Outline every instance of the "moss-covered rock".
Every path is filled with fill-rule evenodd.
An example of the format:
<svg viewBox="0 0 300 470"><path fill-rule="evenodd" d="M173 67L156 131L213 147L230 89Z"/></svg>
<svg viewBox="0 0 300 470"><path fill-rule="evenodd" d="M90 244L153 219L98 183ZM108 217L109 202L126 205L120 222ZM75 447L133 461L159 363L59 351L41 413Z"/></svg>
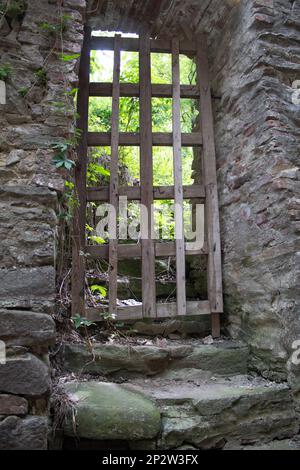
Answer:
<svg viewBox="0 0 300 470"><path fill-rule="evenodd" d="M93 382L75 383L71 383L65 384L65 389L68 394L75 404L76 413L75 417L76 427L76 435L80 438L85 438L97 440L135 440L152 439L157 435L160 429L160 412L150 399L141 394L127 390L124 385L110 383L91 381ZM66 419L65 428L65 434L69 436L74 436L72 417L70 416Z"/></svg>

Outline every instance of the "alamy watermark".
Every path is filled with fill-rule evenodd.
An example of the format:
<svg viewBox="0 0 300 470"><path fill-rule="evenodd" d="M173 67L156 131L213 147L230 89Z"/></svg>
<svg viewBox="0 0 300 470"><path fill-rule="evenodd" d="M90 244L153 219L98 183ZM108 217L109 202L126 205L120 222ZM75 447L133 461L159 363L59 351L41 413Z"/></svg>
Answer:
<svg viewBox="0 0 300 470"><path fill-rule="evenodd" d="M292 348L294 352L292 353L291 358L291 362L295 365L300 365L300 339L296 340L292 343Z"/></svg>
<svg viewBox="0 0 300 470"><path fill-rule="evenodd" d="M152 204L149 210L145 205L136 202L133 210L126 196L120 196L117 211L114 206L108 203L101 204L96 211L96 232L97 236L104 240L112 239L125 240L134 240L136 241L150 238L154 240L168 240L173 239L177 240L184 239L187 243L187 249L200 250L204 244L204 204L190 204L186 201L184 205L177 203L162 203L158 205Z"/></svg>
<svg viewBox="0 0 300 470"><path fill-rule="evenodd" d="M300 80L294 80L292 84L292 88L296 91L293 91L292 96L292 103L296 105L300 105Z"/></svg>
<svg viewBox="0 0 300 470"><path fill-rule="evenodd" d="M4 342L0 340L0 365L5 365L6 363L6 346Z"/></svg>

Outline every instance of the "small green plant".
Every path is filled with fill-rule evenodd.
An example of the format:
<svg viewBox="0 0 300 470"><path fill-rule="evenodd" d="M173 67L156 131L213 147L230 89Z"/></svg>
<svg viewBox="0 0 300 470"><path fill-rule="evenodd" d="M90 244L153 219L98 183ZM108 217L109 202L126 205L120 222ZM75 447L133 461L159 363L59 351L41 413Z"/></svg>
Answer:
<svg viewBox="0 0 300 470"><path fill-rule="evenodd" d="M71 90L67 90L65 93L66 96L70 96L75 98L78 91L78 88L72 88Z"/></svg>
<svg viewBox="0 0 300 470"><path fill-rule="evenodd" d="M99 182L99 181L101 177L107 182L109 181L110 175L110 171L99 164L95 162L90 162L88 165L87 172L87 176L89 183L94 184L100 183Z"/></svg>
<svg viewBox="0 0 300 470"><path fill-rule="evenodd" d="M80 54L79 53L73 54L66 54L62 53L60 56L60 60L64 62L68 62L70 61L77 60L80 56Z"/></svg>
<svg viewBox="0 0 300 470"><path fill-rule="evenodd" d="M5 64L0 66L0 80L6 81L4 80L6 80L10 77L12 73L12 69L10 65L5 65Z"/></svg>
<svg viewBox="0 0 300 470"><path fill-rule="evenodd" d="M81 315L79 314L75 314L77 315L72 316L72 321L76 329L78 329L82 327L89 327L94 325L96 324L90 321L85 317L81 317Z"/></svg>
<svg viewBox="0 0 300 470"><path fill-rule="evenodd" d="M60 30L60 26L59 23L55 23L43 22L39 24L39 26L42 31L47 33L53 35L57 34Z"/></svg>
<svg viewBox="0 0 300 470"><path fill-rule="evenodd" d="M64 206L67 210L60 212L59 217L60 219L65 220L69 223L72 219L75 206L76 207L78 207L78 201L76 197L75 196L75 186L73 182L66 180L65 183L64 202L65 202Z"/></svg>
<svg viewBox="0 0 300 470"><path fill-rule="evenodd" d="M99 245L101 245L105 243L105 240L102 238L98 236L88 236L89 240Z"/></svg>
<svg viewBox="0 0 300 470"><path fill-rule="evenodd" d="M52 161L53 165L57 168L63 168L69 171L75 166L75 162L72 160L68 158L68 153L70 146L69 142L57 142L51 147L55 150L55 154L53 157Z"/></svg>
<svg viewBox="0 0 300 470"><path fill-rule="evenodd" d="M40 29L44 32L49 34L50 35L55 36L66 31L68 24L68 23L71 18L70 16L65 14L61 16L60 21L59 21L52 23L46 21L39 24Z"/></svg>
<svg viewBox="0 0 300 470"><path fill-rule="evenodd" d="M25 87L24 88L20 88L18 91L18 94L22 97L24 98L28 93L29 92L29 88Z"/></svg>
<svg viewBox="0 0 300 470"><path fill-rule="evenodd" d="M0 2L0 15L5 15L9 17L14 19L21 18L24 14L26 10L26 4L24 0L8 0L5 2Z"/></svg>
<svg viewBox="0 0 300 470"><path fill-rule="evenodd" d="M117 315L113 313L114 314L110 314L109 312L103 312L100 314L102 318L106 321L108 321L115 320L117 317Z"/></svg>
<svg viewBox="0 0 300 470"><path fill-rule="evenodd" d="M38 83L38 84L43 86L47 85L48 81L47 73L45 69L43 68L39 68L41 69L36 70L35 75L36 79Z"/></svg>
<svg viewBox="0 0 300 470"><path fill-rule="evenodd" d="M107 289L105 287L98 285L92 285L90 289L93 294L98 294L102 300L103 299L107 296Z"/></svg>

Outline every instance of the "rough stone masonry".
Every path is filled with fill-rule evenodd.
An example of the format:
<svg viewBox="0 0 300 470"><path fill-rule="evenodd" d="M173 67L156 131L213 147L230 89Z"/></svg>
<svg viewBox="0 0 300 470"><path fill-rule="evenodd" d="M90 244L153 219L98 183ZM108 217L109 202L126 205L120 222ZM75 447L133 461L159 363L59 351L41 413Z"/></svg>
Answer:
<svg viewBox="0 0 300 470"><path fill-rule="evenodd" d="M300 301L300 188L299 179L300 107L292 98L295 81L300 80L300 5L298 0L233 0L187 1L182 3L184 24L192 24L196 13L198 20L195 29L208 32L212 84L214 103L223 257L223 272L227 326L232 337L242 337L251 348L251 368L267 378L290 382L296 397L300 397L300 367L291 363L294 340L300 339L299 305ZM20 15L13 17L8 12L0 19L0 66L8 64L12 71L6 82L6 104L0 104L0 309L0 340L6 343L7 364L0 366L0 449L47 449L49 401L51 386L48 347L55 340L54 323L50 317L55 310L55 295L58 200L63 190L63 179L51 164L53 142L68 136L73 126L73 109L63 113L55 104L63 99L67 84L76 86L78 61L62 62L52 49L61 49L41 24L47 22L55 25L60 14L69 18L63 37L63 49L66 54L80 53L83 36L83 25L86 20L84 0L27 0Z"/></svg>
<svg viewBox="0 0 300 470"><path fill-rule="evenodd" d="M56 286L56 261L58 200L64 188L64 180L51 163L53 155L51 144L69 136L73 123L73 109L61 110L55 103L65 100L65 93L77 84L77 60L64 62L58 58L61 50L66 54L80 53L83 36L83 17L85 2L70 0L62 2L43 0L30 0L24 2L24 10L16 17L8 10L6 15L1 15L0 28L0 66L9 65L11 72L6 81L6 105L0 105L0 235L0 339L6 343L6 365L0 365L0 449L47 449L49 399L51 392L51 372L49 364L48 345L55 343L55 324L51 317L55 308ZM57 43L42 24L55 25L64 14L68 18L63 37L63 45Z"/></svg>

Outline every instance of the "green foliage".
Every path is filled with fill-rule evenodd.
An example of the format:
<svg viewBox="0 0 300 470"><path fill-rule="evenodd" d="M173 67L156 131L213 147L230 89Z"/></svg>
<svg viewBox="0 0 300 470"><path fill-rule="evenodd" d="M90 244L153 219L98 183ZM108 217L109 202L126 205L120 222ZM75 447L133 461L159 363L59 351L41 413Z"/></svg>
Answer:
<svg viewBox="0 0 300 470"><path fill-rule="evenodd" d="M92 133L94 131L101 132L109 132L111 127L112 103L112 98L90 98L89 105L89 129Z"/></svg>
<svg viewBox="0 0 300 470"><path fill-rule="evenodd" d="M107 312L101 312L100 315L103 319L107 321L114 320L116 319L117 315L113 313L114 314L110 314L107 310Z"/></svg>
<svg viewBox="0 0 300 470"><path fill-rule="evenodd" d="M103 299L107 296L107 289L104 287L100 285L92 285L90 289L93 294L98 294L102 300Z"/></svg>
<svg viewBox="0 0 300 470"><path fill-rule="evenodd" d="M102 165L93 162L88 165L87 176L90 183L98 183L100 178L98 177L104 177L105 180L109 180L110 174L109 170L105 169Z"/></svg>
<svg viewBox="0 0 300 470"><path fill-rule="evenodd" d="M172 83L171 55L169 54L151 53L151 82L154 84L168 84Z"/></svg>
<svg viewBox="0 0 300 470"><path fill-rule="evenodd" d="M77 314L72 317L72 319L73 323L76 329L78 329L82 327L89 327L93 325L95 325L96 324L90 321L85 317L81 317L80 314Z"/></svg>
<svg viewBox="0 0 300 470"><path fill-rule="evenodd" d="M153 171L154 185L174 185L173 166L173 151L171 147L153 147ZM89 130L93 132L111 132L111 118L112 98L91 97L89 112ZM100 150L95 148L91 152L87 175L88 185L93 186L107 185L109 181L109 173L105 166L110 163L110 147ZM152 98L152 124L153 132L172 132L172 98ZM139 98L121 97L119 125L120 132L139 132ZM91 63L91 81L111 82L113 73L113 53L93 51ZM172 84L171 54L151 54L151 78L153 84ZM119 154L120 168L127 167L132 182L138 182L140 178L140 160L138 147L119 147ZM139 68L138 53L122 52L120 82L125 83L139 83ZM192 99L181 99L181 124L182 132L192 132L196 127L199 114L197 101ZM162 231L165 226L169 226L171 239L174 239L174 213L172 201L157 201L156 226ZM180 83L194 85L196 81L196 67L194 62L186 56L180 56ZM194 152L192 148L182 147L183 184L188 185L193 183L192 163L194 158ZM128 219L135 219L139 217L139 208L137 203L128 203ZM166 208L162 213L158 210L162 207Z"/></svg>
<svg viewBox="0 0 300 470"><path fill-rule="evenodd" d="M60 31L60 24L56 23L52 24L48 22L43 22L39 24L40 29L44 32L55 35L56 34Z"/></svg>
<svg viewBox="0 0 300 470"><path fill-rule="evenodd" d="M65 206L66 210L61 212L59 216L60 219L65 220L68 222L72 221L73 213L75 208L78 207L78 202L76 197L75 196L75 186L73 182L66 179L65 184L65 189L64 196Z"/></svg>
<svg viewBox="0 0 300 470"><path fill-rule="evenodd" d="M80 54L64 54L63 52L60 56L60 60L64 62L68 62L70 61L77 60L80 56Z"/></svg>
<svg viewBox="0 0 300 470"><path fill-rule="evenodd" d="M4 64L2 65L0 65L0 80L6 81L12 74L12 69L10 65Z"/></svg>
<svg viewBox="0 0 300 470"><path fill-rule="evenodd" d="M25 87L18 89L18 93L21 97L25 98L28 93L30 89L28 87Z"/></svg>
<svg viewBox="0 0 300 470"><path fill-rule="evenodd" d="M0 15L4 15L4 14L10 18L15 19L21 18L24 14L26 10L26 4L24 0L9 0L5 2L0 2Z"/></svg>
<svg viewBox="0 0 300 470"><path fill-rule="evenodd" d="M43 68L39 68L35 73L36 80L38 81L38 84L43 86L47 85L48 81L47 73L45 69Z"/></svg>
<svg viewBox="0 0 300 470"><path fill-rule="evenodd" d="M52 161L53 165L57 168L63 168L69 171L75 166L75 162L72 160L68 158L68 153L70 146L71 145L67 142L55 142L52 147L55 151L55 155L53 157Z"/></svg>
<svg viewBox="0 0 300 470"><path fill-rule="evenodd" d="M105 167L102 161L109 153L109 150L104 148L102 152L97 149L93 149L90 156L90 160L87 167L87 180L88 186L95 186L103 184L108 184L110 177L110 173L109 169Z"/></svg>
<svg viewBox="0 0 300 470"><path fill-rule="evenodd" d="M101 245L106 243L104 239L98 236L89 236L88 239L93 242L97 244L97 245Z"/></svg>
<svg viewBox="0 0 300 470"><path fill-rule="evenodd" d="M120 77L120 82L123 83L138 83L139 81L139 57L137 52L122 52L122 58L121 63L122 67Z"/></svg>
<svg viewBox="0 0 300 470"><path fill-rule="evenodd" d="M72 88L72 89L65 91L65 95L68 96L75 98L77 94L78 90L78 88Z"/></svg>
<svg viewBox="0 0 300 470"><path fill-rule="evenodd" d="M71 18L70 15L62 15L59 19L59 21L51 23L47 21L40 23L39 26L41 30L42 31L52 36L55 36L59 34L64 33L67 29L68 23Z"/></svg>

